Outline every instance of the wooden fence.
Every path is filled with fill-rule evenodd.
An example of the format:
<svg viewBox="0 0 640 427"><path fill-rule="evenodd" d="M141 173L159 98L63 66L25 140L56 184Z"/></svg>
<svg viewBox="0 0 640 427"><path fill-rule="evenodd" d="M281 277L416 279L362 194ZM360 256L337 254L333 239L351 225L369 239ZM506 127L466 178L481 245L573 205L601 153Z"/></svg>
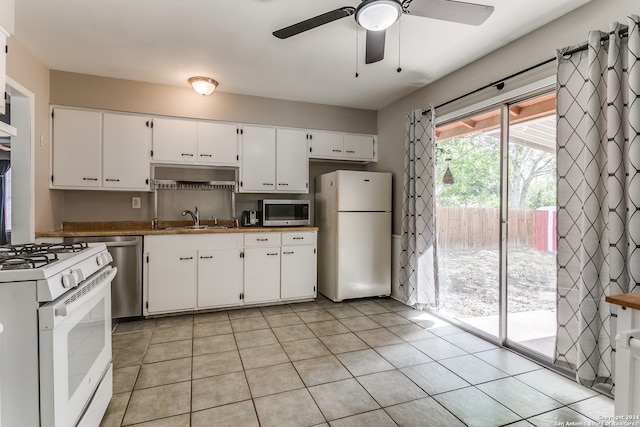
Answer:
<svg viewBox="0 0 640 427"><path fill-rule="evenodd" d="M500 216L500 209L486 208L436 207L436 219L437 235L439 246L448 249L495 249L499 248ZM526 209L509 209L508 240L510 245L519 246L533 246L534 240L534 210Z"/></svg>

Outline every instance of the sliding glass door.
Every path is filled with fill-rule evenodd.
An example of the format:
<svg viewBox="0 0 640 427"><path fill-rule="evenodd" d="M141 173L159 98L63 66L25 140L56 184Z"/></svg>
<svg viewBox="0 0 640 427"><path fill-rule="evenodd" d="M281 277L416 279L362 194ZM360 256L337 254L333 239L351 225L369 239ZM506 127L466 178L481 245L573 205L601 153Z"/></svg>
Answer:
<svg viewBox="0 0 640 427"><path fill-rule="evenodd" d="M549 94L511 104L506 104L440 125L436 129L436 219L440 289L439 312L462 322L499 342L514 343L544 356L552 356L556 330L555 303L556 282L555 187L555 95Z"/></svg>
<svg viewBox="0 0 640 427"><path fill-rule="evenodd" d="M437 128L436 159L436 219L440 292L440 311L449 316L454 317L497 337L499 324L500 220L500 134L495 132L500 126L500 109L484 112Z"/></svg>
<svg viewBox="0 0 640 427"><path fill-rule="evenodd" d="M509 106L508 161L508 240L506 261L507 265L507 339L545 356L552 357L555 343L556 328L556 168L555 93Z"/></svg>

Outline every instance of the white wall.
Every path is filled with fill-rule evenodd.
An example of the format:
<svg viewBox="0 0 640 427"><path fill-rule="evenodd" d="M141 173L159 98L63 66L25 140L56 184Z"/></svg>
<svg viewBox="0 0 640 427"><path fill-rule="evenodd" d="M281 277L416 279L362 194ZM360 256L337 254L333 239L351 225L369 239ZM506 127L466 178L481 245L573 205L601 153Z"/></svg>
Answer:
<svg viewBox="0 0 640 427"><path fill-rule="evenodd" d="M427 108L431 103L435 106L505 77L555 56L556 49L585 42L591 29L598 29L607 32L611 21L627 22L627 16L631 14L640 14L640 3L636 0L592 0L591 2L465 67L413 93L382 109L378 113L379 162L370 169L394 172L393 233L400 234L403 169L403 150L405 139L405 125L407 113L418 108ZM524 77L505 82L504 92L537 79L555 74L555 64L552 63ZM496 89L490 88L447 109L449 109L496 95Z"/></svg>

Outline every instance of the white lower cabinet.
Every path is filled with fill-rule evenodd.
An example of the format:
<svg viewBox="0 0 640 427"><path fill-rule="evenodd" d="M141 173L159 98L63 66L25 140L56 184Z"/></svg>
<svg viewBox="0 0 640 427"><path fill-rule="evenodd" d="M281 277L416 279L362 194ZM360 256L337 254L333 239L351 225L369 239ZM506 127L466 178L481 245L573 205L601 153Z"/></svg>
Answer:
<svg viewBox="0 0 640 427"><path fill-rule="evenodd" d="M171 235L152 235L144 237L145 257L144 281L145 303L144 315L148 315L255 304L315 298L317 269L316 260L316 231L286 232L214 233Z"/></svg>
<svg viewBox="0 0 640 427"><path fill-rule="evenodd" d="M197 250L187 251L177 250L173 251L155 251L147 254L148 272L148 278L150 285L148 291L147 308L149 313L158 313L189 310L195 308L196 298L197 260Z"/></svg>
<svg viewBox="0 0 640 427"><path fill-rule="evenodd" d="M222 234L158 235L144 236L145 266L144 283L146 299L144 314L157 314L236 305L241 302L240 297L243 284L242 271L242 234L238 233Z"/></svg>
<svg viewBox="0 0 640 427"><path fill-rule="evenodd" d="M245 248L244 269L244 302L248 304L252 303L277 301L280 297L280 247L253 247L251 248Z"/></svg>
<svg viewBox="0 0 640 427"><path fill-rule="evenodd" d="M198 271L197 304L197 308L204 308L225 306L238 304L241 302L241 298L243 279L243 266L240 249L236 248L232 249L203 250L198 252Z"/></svg>
<svg viewBox="0 0 640 427"><path fill-rule="evenodd" d="M285 300L307 298L315 298L317 294L316 290L317 282L317 273L316 232L282 232L281 261L281 299Z"/></svg>
<svg viewBox="0 0 640 427"><path fill-rule="evenodd" d="M282 247L281 264L281 299L315 298L316 294L316 256L315 247L311 246L293 246L289 247Z"/></svg>

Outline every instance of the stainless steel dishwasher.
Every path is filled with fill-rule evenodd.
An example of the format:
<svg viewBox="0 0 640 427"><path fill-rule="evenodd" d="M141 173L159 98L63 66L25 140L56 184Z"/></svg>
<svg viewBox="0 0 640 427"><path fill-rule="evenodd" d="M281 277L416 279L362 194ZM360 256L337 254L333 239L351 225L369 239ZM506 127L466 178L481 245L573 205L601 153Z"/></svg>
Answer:
<svg viewBox="0 0 640 427"><path fill-rule="evenodd" d="M113 266L117 267L118 271L115 278L112 282L111 294L112 298L112 318L121 318L142 316L142 236L95 236L91 237L65 237L64 242L101 242L106 244L108 250L113 258Z"/></svg>

